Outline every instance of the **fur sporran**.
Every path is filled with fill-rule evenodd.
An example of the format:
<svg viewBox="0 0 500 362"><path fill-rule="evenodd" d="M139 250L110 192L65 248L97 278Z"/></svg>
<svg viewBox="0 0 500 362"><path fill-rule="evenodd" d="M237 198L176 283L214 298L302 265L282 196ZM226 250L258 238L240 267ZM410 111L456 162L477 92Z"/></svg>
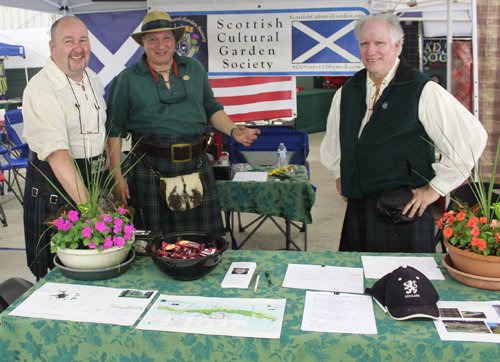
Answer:
<svg viewBox="0 0 500 362"><path fill-rule="evenodd" d="M160 177L160 192L161 196L165 201L170 209L174 211L184 211L196 208L202 203L203 195L203 186L198 171L191 174L168 178Z"/></svg>

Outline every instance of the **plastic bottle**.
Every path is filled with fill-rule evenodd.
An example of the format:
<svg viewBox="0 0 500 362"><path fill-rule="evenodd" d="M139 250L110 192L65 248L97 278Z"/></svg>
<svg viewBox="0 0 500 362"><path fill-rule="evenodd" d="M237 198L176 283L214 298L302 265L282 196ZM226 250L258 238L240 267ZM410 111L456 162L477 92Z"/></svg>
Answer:
<svg viewBox="0 0 500 362"><path fill-rule="evenodd" d="M278 155L278 168L285 167L288 165L287 150L284 144L285 143L280 143L278 150L277 149Z"/></svg>

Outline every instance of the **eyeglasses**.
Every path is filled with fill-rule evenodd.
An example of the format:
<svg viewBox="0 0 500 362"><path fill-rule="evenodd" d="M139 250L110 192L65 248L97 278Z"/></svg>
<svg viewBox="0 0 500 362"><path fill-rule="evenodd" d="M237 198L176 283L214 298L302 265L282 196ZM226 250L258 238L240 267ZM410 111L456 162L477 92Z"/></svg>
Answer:
<svg viewBox="0 0 500 362"><path fill-rule="evenodd" d="M177 76L172 79L178 79L181 83L183 87L183 93L179 95L180 90L177 90L175 92L166 86L166 81L163 87L159 84L162 82L156 82L156 87L160 102L164 103L165 104L173 104L178 103L184 100L187 96L187 91L183 79ZM166 87L168 91L164 94L167 95L171 94L170 99L163 99L162 94L165 90ZM173 86L173 82L169 81L169 82L172 88ZM178 88L180 89L180 87L176 87Z"/></svg>
<svg viewBox="0 0 500 362"><path fill-rule="evenodd" d="M100 106L92 86L90 79L85 71L90 86L94 97L95 103L94 101L94 106L97 112L97 131L92 131L88 130L88 127L86 127L88 122L85 123L85 127L82 123L81 108L81 107L80 103L79 103L72 85L70 81L68 76L66 76L70 85L70 87L73 93L75 100L75 105L78 110L79 115L80 133L80 134L84 135L89 134L99 134L100 132Z"/></svg>

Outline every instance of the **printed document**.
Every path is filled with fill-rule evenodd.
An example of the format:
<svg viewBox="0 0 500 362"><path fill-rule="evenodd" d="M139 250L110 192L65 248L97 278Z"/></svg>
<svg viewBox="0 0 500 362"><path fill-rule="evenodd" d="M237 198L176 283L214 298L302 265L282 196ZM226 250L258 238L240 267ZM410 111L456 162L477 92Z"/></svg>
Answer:
<svg viewBox="0 0 500 362"><path fill-rule="evenodd" d="M175 296L162 294L138 325L137 329L199 334L276 339L280 338L283 321L286 299L228 298L217 298L193 296Z"/></svg>
<svg viewBox="0 0 500 362"><path fill-rule="evenodd" d="M256 269L256 262L232 262L221 284L221 288L248 288L253 276Z"/></svg>
<svg viewBox="0 0 500 362"><path fill-rule="evenodd" d="M500 343L500 301L484 302L466 302L444 301L438 301L437 305L440 312L440 319L433 321L441 339L447 341L481 342Z"/></svg>
<svg viewBox="0 0 500 362"><path fill-rule="evenodd" d="M362 268L340 267L318 265L288 264L287 271L282 286L290 288L327 291L351 293L364 293L364 280Z"/></svg>
<svg viewBox="0 0 500 362"><path fill-rule="evenodd" d="M418 270L431 280L445 280L444 276L440 270L438 265L433 257L399 257L377 256L361 256L364 271L366 279L379 279L401 266L408 265L413 267Z"/></svg>
<svg viewBox="0 0 500 362"><path fill-rule="evenodd" d="M47 319L120 325L129 326L133 325L145 310L158 291L149 291L129 289L121 289L95 286L70 284L46 283L38 289L8 315Z"/></svg>
<svg viewBox="0 0 500 362"><path fill-rule="evenodd" d="M305 331L358 334L377 334L377 330L373 307L372 297L368 295L356 295L306 291L306 297L301 330Z"/></svg>

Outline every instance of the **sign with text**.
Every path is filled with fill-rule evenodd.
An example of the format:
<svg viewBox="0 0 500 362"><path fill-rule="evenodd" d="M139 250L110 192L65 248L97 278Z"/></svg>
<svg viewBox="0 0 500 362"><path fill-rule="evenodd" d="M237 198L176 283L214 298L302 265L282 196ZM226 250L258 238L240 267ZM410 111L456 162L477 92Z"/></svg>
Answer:
<svg viewBox="0 0 500 362"><path fill-rule="evenodd" d="M447 57L447 41L442 39L424 39L424 50L423 54L424 60L424 66L429 67L446 67Z"/></svg>
<svg viewBox="0 0 500 362"><path fill-rule="evenodd" d="M177 26L184 25L187 29L184 39L177 45L176 50L180 55L189 55L201 61L208 70L210 75L351 75L363 68L359 52L359 47L354 35L354 21L369 12L361 8L333 8L335 9L246 11L230 13L226 12L210 12L205 15L185 13L181 14L171 13L172 19Z"/></svg>

